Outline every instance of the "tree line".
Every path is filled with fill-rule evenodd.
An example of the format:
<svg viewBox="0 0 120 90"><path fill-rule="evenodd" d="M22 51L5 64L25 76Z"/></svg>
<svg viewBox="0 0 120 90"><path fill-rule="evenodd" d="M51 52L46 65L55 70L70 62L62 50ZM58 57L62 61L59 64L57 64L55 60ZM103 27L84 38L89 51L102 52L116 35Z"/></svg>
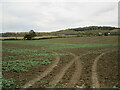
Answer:
<svg viewBox="0 0 120 90"><path fill-rule="evenodd" d="M94 30L111 30L116 29L116 27L104 26L88 26L90 27L86 27L74 28L65 29L68 30L81 31Z"/></svg>
<svg viewBox="0 0 120 90"><path fill-rule="evenodd" d="M29 34L29 32L6 32L4 33L0 33L0 37L23 37L27 34ZM49 33L45 32L35 32L36 34L36 36L42 36L49 35Z"/></svg>

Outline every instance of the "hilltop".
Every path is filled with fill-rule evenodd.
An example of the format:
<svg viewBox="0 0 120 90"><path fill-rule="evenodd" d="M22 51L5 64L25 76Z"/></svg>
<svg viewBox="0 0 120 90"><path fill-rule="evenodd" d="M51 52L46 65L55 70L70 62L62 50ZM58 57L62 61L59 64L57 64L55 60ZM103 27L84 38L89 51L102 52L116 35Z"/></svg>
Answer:
<svg viewBox="0 0 120 90"><path fill-rule="evenodd" d="M118 34L118 30L119 28L107 26L88 26L90 27L85 27L75 28L71 28L63 30L55 31L57 32L51 32L55 35L98 35L100 33L105 34L106 33L110 33L114 35Z"/></svg>

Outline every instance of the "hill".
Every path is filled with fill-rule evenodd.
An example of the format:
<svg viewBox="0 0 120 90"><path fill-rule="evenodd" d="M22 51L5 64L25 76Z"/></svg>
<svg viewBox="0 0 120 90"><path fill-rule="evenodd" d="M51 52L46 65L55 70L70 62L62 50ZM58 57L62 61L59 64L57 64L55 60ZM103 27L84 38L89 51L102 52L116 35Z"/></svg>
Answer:
<svg viewBox="0 0 120 90"><path fill-rule="evenodd" d="M108 34L111 35L120 35L120 32L118 32L119 28L107 26L88 26L90 27L85 27L73 28L69 28L64 30L60 30L55 32L35 32L37 36L35 38L39 39L43 38L47 39L45 38L61 37L74 37L78 36L76 37L91 36L101 36L103 35L108 36ZM5 38L9 39L11 38L14 39L23 39L23 37L27 34L29 33L27 32L8 32L4 33L0 33L1 38L0 39L7 39Z"/></svg>
<svg viewBox="0 0 120 90"><path fill-rule="evenodd" d="M104 27L100 26L88 26L90 27L76 28L72 28L64 30L61 30L56 32L52 32L53 35L57 35L61 36L68 35L76 35L83 36L88 35L86 36L91 35L95 35L95 36L100 34L101 32L101 34L110 33L113 35L118 35L119 34L118 30L119 28L114 27L102 26Z"/></svg>

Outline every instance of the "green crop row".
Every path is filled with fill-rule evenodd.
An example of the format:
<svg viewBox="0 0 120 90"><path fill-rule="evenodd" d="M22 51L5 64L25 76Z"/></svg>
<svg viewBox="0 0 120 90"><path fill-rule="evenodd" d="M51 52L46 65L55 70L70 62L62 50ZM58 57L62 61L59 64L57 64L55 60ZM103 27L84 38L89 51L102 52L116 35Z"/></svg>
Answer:
<svg viewBox="0 0 120 90"><path fill-rule="evenodd" d="M43 84L48 87L53 87L60 88L62 87L57 84L58 83L54 84L51 84L47 81L39 80L37 82L41 83L42 84Z"/></svg>
<svg viewBox="0 0 120 90"><path fill-rule="evenodd" d="M2 82L2 86L1 84L2 88L22 88L14 82L16 81L12 79L10 79L0 78Z"/></svg>
<svg viewBox="0 0 120 90"><path fill-rule="evenodd" d="M33 49L28 50L30 49L26 50L28 49L24 50L16 50L18 51L14 50L11 50L12 53L24 53L31 52L29 53L34 52L32 53L37 52L52 51L54 51L64 49L80 48L84 48L97 47L103 47L116 46L120 45L119 43L108 43L110 44L106 43L102 43L104 44L99 43L87 44L76 44L62 43L53 43L48 41L47 43L45 40L39 41L35 40L37 41L32 42L34 41L7 41L8 45L9 43L13 43L25 45L32 45L34 47L35 46L39 47L37 46L42 47L47 47L47 48L42 50L42 48L40 51L36 49L34 50L35 49L31 50Z"/></svg>
<svg viewBox="0 0 120 90"><path fill-rule="evenodd" d="M83 48L96 47L101 47L112 46L116 46L120 45L116 43L112 44L69 44L61 43L57 44L58 43L52 45L52 47L51 45L49 49L53 50L51 49L56 50L64 48Z"/></svg>
<svg viewBox="0 0 120 90"><path fill-rule="evenodd" d="M66 56L70 55L65 53L59 54L32 54L32 53L28 55L24 55L14 56L9 56L1 58L3 59L17 59L18 57L23 58L28 57L41 56L48 57L61 56Z"/></svg>
<svg viewBox="0 0 120 90"><path fill-rule="evenodd" d="M42 52L46 52L46 50L44 49L14 49L16 50L11 50L8 52L13 53L17 53L15 54L24 53L35 53Z"/></svg>
<svg viewBox="0 0 120 90"><path fill-rule="evenodd" d="M64 54L32 54L35 56L43 56L47 57L60 56L68 56L70 54L66 54L62 53Z"/></svg>
<svg viewBox="0 0 120 90"><path fill-rule="evenodd" d="M105 44L97 43L99 44L94 43L96 44L92 43L94 44L75 44L61 43L55 43L42 41L38 42L40 41L33 41L35 42L31 41L26 41L28 42L20 41L7 41L7 43L14 43L26 45L40 46L44 47L44 46L49 48L47 49L54 49L67 48L81 48L94 47L101 47L112 46L116 46L120 44L116 43L108 44L107 43Z"/></svg>
<svg viewBox="0 0 120 90"><path fill-rule="evenodd" d="M23 61L18 60L14 61L8 61L4 62L6 61L2 62L2 69L5 71L14 71L18 72L23 71L28 71L28 69L39 64L39 62L31 61Z"/></svg>
<svg viewBox="0 0 120 90"><path fill-rule="evenodd" d="M9 56L5 57L2 57L2 59L17 59L19 57L17 56Z"/></svg>
<svg viewBox="0 0 120 90"><path fill-rule="evenodd" d="M8 52L17 54L24 53L32 53L45 52L48 50L46 49L21 49L9 48L3 48L3 51L7 51Z"/></svg>
<svg viewBox="0 0 120 90"><path fill-rule="evenodd" d="M19 72L24 71L22 72L27 72L28 70L29 69L37 65L41 65L39 64L44 65L46 65L51 63L51 61L47 59L42 60L41 62L39 61L33 61L35 60L39 60L37 59L32 59L34 60L26 61L28 60L24 61L22 60L8 61L2 61L2 70L7 71L12 71Z"/></svg>

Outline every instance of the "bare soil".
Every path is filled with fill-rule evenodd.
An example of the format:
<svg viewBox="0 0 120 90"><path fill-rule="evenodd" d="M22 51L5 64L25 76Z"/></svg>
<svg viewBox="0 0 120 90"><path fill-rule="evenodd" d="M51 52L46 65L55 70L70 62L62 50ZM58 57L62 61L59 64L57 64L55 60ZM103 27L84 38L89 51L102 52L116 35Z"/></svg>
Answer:
<svg viewBox="0 0 120 90"><path fill-rule="evenodd" d="M118 68L118 56L120 53L116 51L112 51L108 53L104 54L102 54L113 49L119 48L115 46L108 47L99 47L75 48L63 49L59 50L46 52L44 53L52 53L56 54L63 53L71 54L68 56L60 56L50 57L47 59L51 60L52 63L47 65L41 65L32 67L28 72L16 72L12 71L8 72L3 71L3 76L7 79L13 78L17 84L25 88L55 88L53 87L60 88L93 88L94 86L94 82L96 83L93 78L93 76L97 77L97 81L99 82L99 87L104 88L112 88L113 86L120 87L118 77L119 79ZM78 44L94 43L106 43L108 39L108 43L116 43L116 40L114 40L118 37L111 37L113 38L112 41L110 41L108 36L107 38L103 37L98 39L94 38L96 40L92 41L89 40L93 40L92 37L88 37L90 38L87 38L83 41L80 40L80 38L72 38L66 39L68 38L62 39L53 39L49 41L47 40L45 41L50 42L58 42L67 43ZM4 42L3 44L3 48L7 48L14 47L17 49L41 49L48 48L47 46L43 46L43 47L28 45L8 43ZM20 55L19 54L15 54L5 51L4 50L2 58L3 57L12 56L19 56L17 57L21 60L26 60L32 58L43 58L41 59L45 58L41 56L33 57L20 57ZM19 59L3 59L3 61L17 60ZM103 38L105 38L105 41L103 41ZM97 58L97 62L96 60Z"/></svg>

